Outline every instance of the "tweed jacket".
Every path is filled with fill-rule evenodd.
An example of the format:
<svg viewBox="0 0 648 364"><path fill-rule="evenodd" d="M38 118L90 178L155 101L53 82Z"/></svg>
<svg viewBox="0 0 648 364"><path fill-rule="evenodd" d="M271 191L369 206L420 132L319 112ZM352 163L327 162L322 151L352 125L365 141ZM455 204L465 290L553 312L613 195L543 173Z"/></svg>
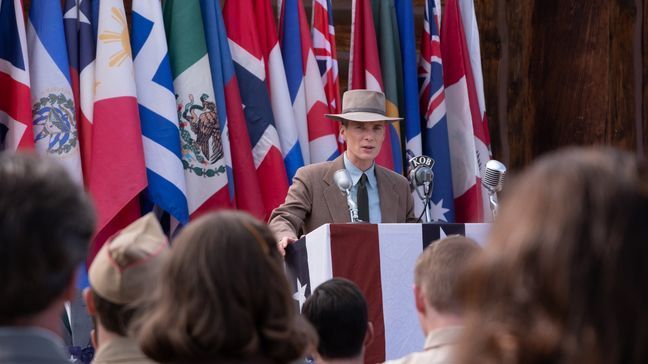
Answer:
<svg viewBox="0 0 648 364"><path fill-rule="evenodd" d="M332 161L319 163L302 167L297 171L284 203L273 211L269 220L269 225L278 240L286 236L296 238L303 234L307 234L322 225L328 223L345 223L350 222L350 216L346 198L341 192L333 180L333 176L336 171L345 167L342 155ZM386 168L376 165L375 172L378 186L382 223L395 223L416 222L411 191L406 178Z"/></svg>

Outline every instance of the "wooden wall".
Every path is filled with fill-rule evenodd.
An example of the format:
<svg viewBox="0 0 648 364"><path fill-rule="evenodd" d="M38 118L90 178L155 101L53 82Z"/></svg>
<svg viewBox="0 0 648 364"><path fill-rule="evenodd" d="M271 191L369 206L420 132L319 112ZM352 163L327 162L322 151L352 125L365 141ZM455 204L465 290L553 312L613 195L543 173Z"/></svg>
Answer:
<svg viewBox="0 0 648 364"><path fill-rule="evenodd" d="M522 167L540 154L567 145L607 144L617 146L645 156L648 143L648 59L644 51L648 46L648 4L641 0L474 0L480 30L486 102L494 157L501 160L514 170ZM342 88L346 88L350 40L351 0L333 0ZM417 37L420 38L424 0L414 0ZM310 14L311 0L304 0L306 10ZM129 10L132 0L125 0L126 6ZM30 1L25 0L26 9Z"/></svg>

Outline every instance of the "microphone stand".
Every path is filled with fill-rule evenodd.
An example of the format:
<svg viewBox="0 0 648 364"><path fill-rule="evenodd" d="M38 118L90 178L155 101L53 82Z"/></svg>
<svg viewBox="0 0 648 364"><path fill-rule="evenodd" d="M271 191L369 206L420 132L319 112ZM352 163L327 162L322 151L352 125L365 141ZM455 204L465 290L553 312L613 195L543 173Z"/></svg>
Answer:
<svg viewBox="0 0 648 364"><path fill-rule="evenodd" d="M422 199L424 206L426 218L426 222L432 222L431 208L430 203L431 194L432 190L430 187L430 182L426 182L423 184L424 190L424 195Z"/></svg>
<svg viewBox="0 0 648 364"><path fill-rule="evenodd" d="M497 213L498 205L497 192L495 192L497 191L489 189L487 189L489 195L490 209L492 214L493 220L495 220Z"/></svg>
<svg viewBox="0 0 648 364"><path fill-rule="evenodd" d="M350 189L348 189L344 191L347 201L347 206L348 204L350 214L351 222L354 223L360 222L358 214L358 208L357 204L353 199L351 196Z"/></svg>

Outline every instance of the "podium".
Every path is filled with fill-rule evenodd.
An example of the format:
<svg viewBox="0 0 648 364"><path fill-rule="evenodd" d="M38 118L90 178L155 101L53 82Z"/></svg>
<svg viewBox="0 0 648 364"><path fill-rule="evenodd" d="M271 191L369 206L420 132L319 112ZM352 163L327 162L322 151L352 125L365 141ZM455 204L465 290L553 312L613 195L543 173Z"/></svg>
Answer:
<svg viewBox="0 0 648 364"><path fill-rule="evenodd" d="M361 224L326 224L306 235L286 249L285 263L294 293L293 297L299 304L300 309L305 300L318 285L334 277L344 277L357 284L367 299L369 318L374 327L374 341L367 349L365 363L375 363L398 358L423 348L424 338L419 324L413 296L414 266L419 255L431 242L449 235L458 234L467 236L484 245L491 224L459 224L441 223L419 224Z"/></svg>

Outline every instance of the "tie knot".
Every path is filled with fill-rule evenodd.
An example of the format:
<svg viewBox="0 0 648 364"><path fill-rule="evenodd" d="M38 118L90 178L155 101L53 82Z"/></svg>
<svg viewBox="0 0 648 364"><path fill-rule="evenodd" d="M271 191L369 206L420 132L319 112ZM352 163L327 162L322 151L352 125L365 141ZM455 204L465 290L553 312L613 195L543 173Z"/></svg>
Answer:
<svg viewBox="0 0 648 364"><path fill-rule="evenodd" d="M359 184L362 185L366 185L366 184L368 181L368 177L364 172L361 176L360 181L359 179Z"/></svg>

